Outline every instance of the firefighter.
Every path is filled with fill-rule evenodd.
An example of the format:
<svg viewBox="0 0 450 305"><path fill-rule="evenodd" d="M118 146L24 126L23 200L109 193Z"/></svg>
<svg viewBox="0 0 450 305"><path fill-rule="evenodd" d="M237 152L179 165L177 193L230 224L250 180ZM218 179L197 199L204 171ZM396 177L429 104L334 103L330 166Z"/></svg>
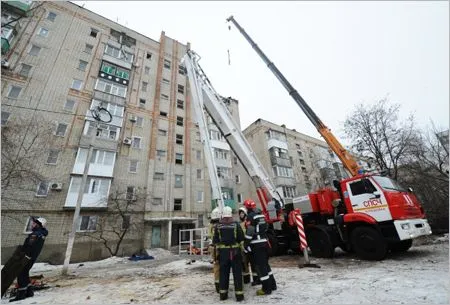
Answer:
<svg viewBox="0 0 450 305"><path fill-rule="evenodd" d="M30 270L37 259L43 247L45 239L48 234L48 230L45 228L47 223L45 218L39 217L41 218L32 218L32 231L26 238L22 247L22 251L25 253L25 257L28 261L21 271L17 277L18 288L16 297L10 300L10 302L21 300L34 295L31 284L29 273Z"/></svg>
<svg viewBox="0 0 450 305"><path fill-rule="evenodd" d="M247 229L245 234L244 251L249 252L252 257L256 266L259 278L262 284L262 289L257 290L257 295L266 295L271 294L272 291L277 289L277 285L268 261L268 243L267 234L268 226L263 215L259 209L257 209L254 201L250 199L246 199L243 204L247 209L248 214Z"/></svg>
<svg viewBox="0 0 450 305"><path fill-rule="evenodd" d="M258 284L260 284L256 270L252 258L249 253L246 253L243 249L242 253L243 269L243 284L247 284L251 282L251 278L253 278L252 286L254 286ZM240 207L239 210L239 214L240 224L243 231L244 232L246 231L247 209L244 207ZM250 272L251 269L251 274Z"/></svg>
<svg viewBox="0 0 450 305"><path fill-rule="evenodd" d="M216 292L219 293L219 287L220 267L218 257L218 253L215 245L213 242L214 231L220 219L220 212L218 207L216 207L211 213L211 218L210 223L208 229L208 235L211 241L211 243L209 247L209 251L213 265L214 281Z"/></svg>
<svg viewBox="0 0 450 305"><path fill-rule="evenodd" d="M220 300L226 300L228 296L230 269L231 267L233 274L234 284L236 301L239 302L244 299L242 276L242 261L241 250L244 239L244 234L239 223L238 223L232 219L232 209L226 205L223 210L222 218L216 228L213 241L219 251L220 271L220 279L219 283L220 287Z"/></svg>

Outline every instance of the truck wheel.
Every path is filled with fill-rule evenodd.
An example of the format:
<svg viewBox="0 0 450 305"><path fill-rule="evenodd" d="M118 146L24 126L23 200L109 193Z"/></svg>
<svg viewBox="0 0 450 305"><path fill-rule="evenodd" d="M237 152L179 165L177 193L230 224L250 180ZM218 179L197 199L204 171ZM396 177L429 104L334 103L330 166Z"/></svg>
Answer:
<svg viewBox="0 0 450 305"><path fill-rule="evenodd" d="M268 248L268 253L269 257L274 256L278 254L278 240L276 236L274 235L269 233L267 235L270 245Z"/></svg>
<svg viewBox="0 0 450 305"><path fill-rule="evenodd" d="M399 242L392 244L389 245L389 250L390 248L391 252L405 252L409 250L411 248L413 241L414 240L410 239L408 240L403 240Z"/></svg>
<svg viewBox="0 0 450 305"><path fill-rule="evenodd" d="M309 247L311 251L312 256L316 257L329 258L333 257L335 249L327 232L323 230L317 229L313 229L306 232L307 242Z"/></svg>
<svg viewBox="0 0 450 305"><path fill-rule="evenodd" d="M387 253L387 245L382 235L375 229L371 227L363 226L361 227L357 227L352 231L351 236L352 247L355 251L358 257L362 259L369 260L383 260Z"/></svg>

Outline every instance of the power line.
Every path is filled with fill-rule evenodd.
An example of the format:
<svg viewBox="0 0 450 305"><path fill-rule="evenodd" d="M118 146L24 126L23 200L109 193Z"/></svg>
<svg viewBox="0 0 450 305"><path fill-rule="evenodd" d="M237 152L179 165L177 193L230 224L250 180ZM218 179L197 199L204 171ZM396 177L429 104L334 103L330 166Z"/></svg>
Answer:
<svg viewBox="0 0 450 305"><path fill-rule="evenodd" d="M73 116L81 117L86 118L87 116L85 115L69 113L65 112L48 110L42 109L37 109L29 107L20 106L16 105L11 105L3 104L2 107L9 107L25 109L36 111L48 112L50 113L63 114Z"/></svg>

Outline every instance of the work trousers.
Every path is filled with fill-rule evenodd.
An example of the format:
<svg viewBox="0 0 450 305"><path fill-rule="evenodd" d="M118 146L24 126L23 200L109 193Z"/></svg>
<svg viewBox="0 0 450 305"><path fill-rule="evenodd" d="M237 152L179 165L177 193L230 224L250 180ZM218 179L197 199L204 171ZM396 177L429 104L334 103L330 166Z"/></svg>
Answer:
<svg viewBox="0 0 450 305"><path fill-rule="evenodd" d="M220 294L224 295L228 293L229 285L230 269L232 270L234 283L235 294L238 299L238 295L243 295L242 270L242 261L241 250L238 246L237 248L219 248L220 274L220 280L219 284L220 288Z"/></svg>
<svg viewBox="0 0 450 305"><path fill-rule="evenodd" d="M251 281L254 283L258 283L259 281L258 275L256 269L253 258L250 253L246 253L242 251L243 273L243 282L246 283L250 283Z"/></svg>
<svg viewBox="0 0 450 305"><path fill-rule="evenodd" d="M270 294L272 291L277 289L276 282L269 264L269 259L268 254L267 243L253 243L255 244L250 244L251 248L251 254L253 258L259 278L262 284L262 289L266 294Z"/></svg>
<svg viewBox="0 0 450 305"><path fill-rule="evenodd" d="M218 253L215 247L216 246L209 246L209 251L211 258L211 259L213 262L213 267L214 281L217 292L218 292L219 287L220 271L220 265L218 257Z"/></svg>

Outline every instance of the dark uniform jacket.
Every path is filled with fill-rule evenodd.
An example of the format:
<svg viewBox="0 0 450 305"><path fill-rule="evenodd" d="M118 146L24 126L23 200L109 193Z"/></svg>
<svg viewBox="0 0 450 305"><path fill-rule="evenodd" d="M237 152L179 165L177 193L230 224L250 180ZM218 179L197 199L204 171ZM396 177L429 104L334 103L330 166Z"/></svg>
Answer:
<svg viewBox="0 0 450 305"><path fill-rule="evenodd" d="M26 256L30 257L32 261L35 261L39 255L42 249L44 244L45 238L48 234L48 230L45 228L35 227L25 240L22 249Z"/></svg>

